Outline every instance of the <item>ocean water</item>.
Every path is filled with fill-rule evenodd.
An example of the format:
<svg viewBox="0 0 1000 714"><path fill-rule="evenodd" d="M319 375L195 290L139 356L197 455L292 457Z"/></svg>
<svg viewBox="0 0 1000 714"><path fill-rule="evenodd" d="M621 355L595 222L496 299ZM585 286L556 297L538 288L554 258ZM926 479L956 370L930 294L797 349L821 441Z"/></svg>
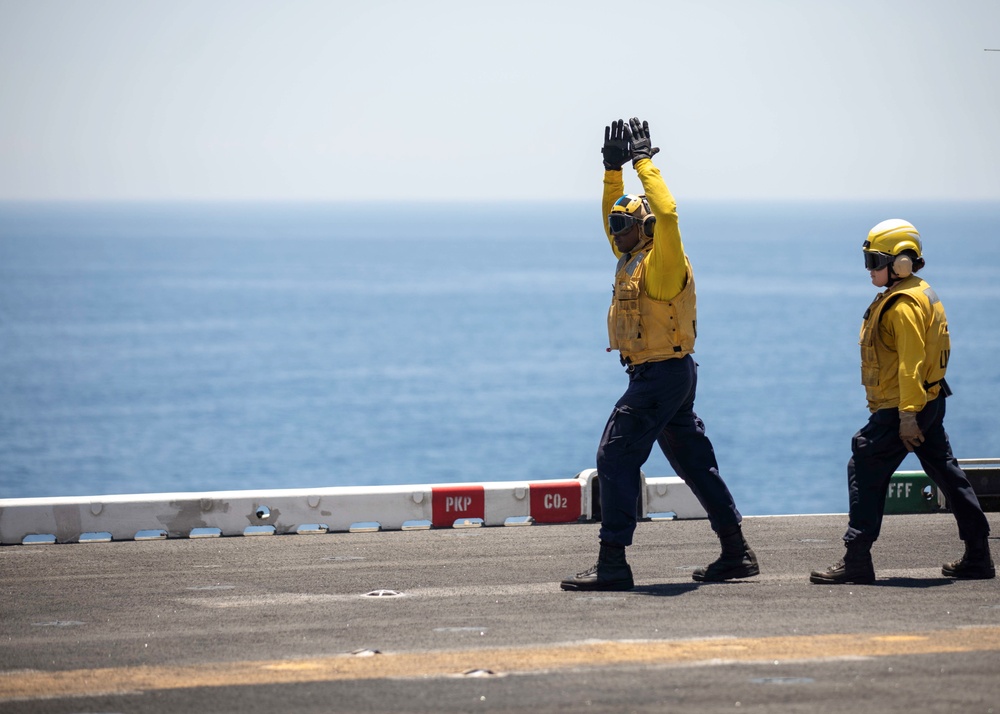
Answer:
<svg viewBox="0 0 1000 714"><path fill-rule="evenodd" d="M602 233L597 203L548 205L208 205L0 204L0 497L16 497L565 478L592 467L602 427L627 381L616 354L608 353L605 321L615 260ZM860 245L872 224L889 217L906 217L922 230L928 266L921 274L936 288L948 311L953 339L947 425L958 458L1000 457L1000 280L1000 204L686 204L681 200L681 228L696 273L699 307L697 410L707 424L724 476L745 515L846 511L846 464L851 436L867 419L856 348L861 316L876 291L861 264ZM652 477L673 473L655 449L644 470ZM903 468L920 468L912 456Z"/></svg>

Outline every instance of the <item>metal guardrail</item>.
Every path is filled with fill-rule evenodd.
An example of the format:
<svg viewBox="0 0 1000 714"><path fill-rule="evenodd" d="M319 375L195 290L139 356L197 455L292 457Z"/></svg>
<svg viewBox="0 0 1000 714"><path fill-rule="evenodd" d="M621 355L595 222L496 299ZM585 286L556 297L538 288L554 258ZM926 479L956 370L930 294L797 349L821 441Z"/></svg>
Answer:
<svg viewBox="0 0 1000 714"><path fill-rule="evenodd" d="M242 491L230 491L44 498L40 499L0 499L0 544L33 544L271 535L494 526L522 526L540 523L564 523L600 519L598 483L595 469L588 469L570 479L537 481ZM705 518L706 513L683 480L675 476L648 478L643 474L641 517L651 520ZM887 513L918 513L948 510L943 496L922 471L896 473L887 501ZM1000 458L959 459L985 510L1000 511Z"/></svg>
<svg viewBox="0 0 1000 714"><path fill-rule="evenodd" d="M596 494L596 470L590 468L571 479L524 482L501 482L247 491L232 491L0 500L0 544L23 544L101 542L113 540L157 540L169 538L208 538L224 536L261 536L294 533L359 532L383 530L414 530L447 527L510 526L573 522L594 517ZM649 518L703 518L707 515L687 485L679 477L644 478L642 516Z"/></svg>

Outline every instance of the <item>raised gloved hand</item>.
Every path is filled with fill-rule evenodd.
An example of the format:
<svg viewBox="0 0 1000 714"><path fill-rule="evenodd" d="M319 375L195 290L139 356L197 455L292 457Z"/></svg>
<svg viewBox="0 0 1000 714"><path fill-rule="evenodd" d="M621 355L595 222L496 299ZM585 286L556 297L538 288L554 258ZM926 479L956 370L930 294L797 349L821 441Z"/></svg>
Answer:
<svg viewBox="0 0 1000 714"><path fill-rule="evenodd" d="M631 145L631 158L634 166L640 159L650 159L659 151L659 147L652 147L649 132L648 122L644 121L640 122L638 119L633 117L624 131Z"/></svg>
<svg viewBox="0 0 1000 714"><path fill-rule="evenodd" d="M907 450L911 452L923 443L924 437L917 422L917 413L900 411L899 414L900 419L899 436Z"/></svg>
<svg viewBox="0 0 1000 714"><path fill-rule="evenodd" d="M630 160L629 140L625 135L627 129L623 120L617 120L605 128L605 139L602 151L605 170L620 170L624 164Z"/></svg>

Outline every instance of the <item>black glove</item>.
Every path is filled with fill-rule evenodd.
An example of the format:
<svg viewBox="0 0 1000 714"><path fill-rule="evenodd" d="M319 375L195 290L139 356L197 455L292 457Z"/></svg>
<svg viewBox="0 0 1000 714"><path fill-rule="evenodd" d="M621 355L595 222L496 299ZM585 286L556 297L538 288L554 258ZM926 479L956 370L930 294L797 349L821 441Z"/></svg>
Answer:
<svg viewBox="0 0 1000 714"><path fill-rule="evenodd" d="M640 122L637 118L630 119L630 126L624 128L624 132L631 144L631 158L634 166L636 162L642 159L650 159L659 151L659 147L651 147L651 142L649 134L648 122L644 121Z"/></svg>
<svg viewBox="0 0 1000 714"><path fill-rule="evenodd" d="M628 130L623 120L617 120L605 128L605 139L602 151L605 169L620 171L623 165L630 160L632 155L629 149L629 141L626 135Z"/></svg>

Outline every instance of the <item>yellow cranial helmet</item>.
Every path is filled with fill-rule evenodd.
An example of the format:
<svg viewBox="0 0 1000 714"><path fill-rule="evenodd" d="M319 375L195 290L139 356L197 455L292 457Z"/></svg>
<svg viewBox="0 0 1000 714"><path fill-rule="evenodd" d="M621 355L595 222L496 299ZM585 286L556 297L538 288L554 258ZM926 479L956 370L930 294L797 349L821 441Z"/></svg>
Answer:
<svg viewBox="0 0 1000 714"><path fill-rule="evenodd" d="M890 219L881 222L871 229L863 246L865 261L865 267L870 270L878 270L893 263L896 257L906 251L911 251L915 258L922 258L922 245L919 232L910 222L900 219Z"/></svg>
<svg viewBox="0 0 1000 714"><path fill-rule="evenodd" d="M646 219L652 216L647 199L643 196L627 194L620 197L613 205L608 217L609 228L612 235L617 235L625 232L637 223L642 224L646 228Z"/></svg>

